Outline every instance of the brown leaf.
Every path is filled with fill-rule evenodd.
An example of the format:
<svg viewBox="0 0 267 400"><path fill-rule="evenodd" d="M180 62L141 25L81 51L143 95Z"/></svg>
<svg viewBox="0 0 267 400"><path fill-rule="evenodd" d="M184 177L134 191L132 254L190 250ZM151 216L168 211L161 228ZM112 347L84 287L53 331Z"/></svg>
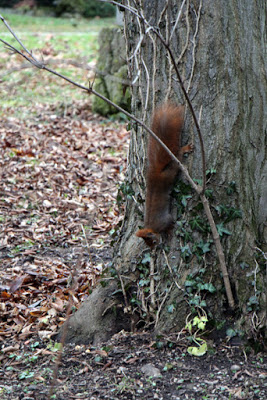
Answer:
<svg viewBox="0 0 267 400"><path fill-rule="evenodd" d="M11 284L9 289L11 293L13 293L19 289L21 287L28 277L28 275L23 275L18 277L11 283L13 284Z"/></svg>

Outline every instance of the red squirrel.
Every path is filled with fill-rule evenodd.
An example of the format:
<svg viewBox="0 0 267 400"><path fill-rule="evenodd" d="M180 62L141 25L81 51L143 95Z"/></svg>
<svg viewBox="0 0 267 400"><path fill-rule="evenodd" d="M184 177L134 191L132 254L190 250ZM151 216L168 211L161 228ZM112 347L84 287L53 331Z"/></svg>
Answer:
<svg viewBox="0 0 267 400"><path fill-rule="evenodd" d="M146 177L146 191L145 212L144 229L136 231L136 236L143 238L148 246L152 246L157 242L161 233L169 231L173 225L173 219L170 210L170 195L174 182L179 170L179 166L172 160L170 156L156 140L150 135L148 139L148 161ZM165 104L156 110L153 116L151 129L167 146L181 162L184 153L193 151L192 143L181 148L181 132L184 121L184 107L170 104Z"/></svg>

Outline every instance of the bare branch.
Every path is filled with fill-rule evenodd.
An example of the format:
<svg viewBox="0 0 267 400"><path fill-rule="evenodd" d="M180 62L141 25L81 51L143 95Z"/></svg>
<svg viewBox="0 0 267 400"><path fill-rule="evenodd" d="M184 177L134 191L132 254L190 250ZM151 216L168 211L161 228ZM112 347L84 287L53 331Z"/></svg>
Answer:
<svg viewBox="0 0 267 400"><path fill-rule="evenodd" d="M156 256L156 249L153 249L150 259L150 274L149 279L150 277L150 289L151 303L151 307L153 311L154 311L156 307L155 288L155 265L154 261Z"/></svg>
<svg viewBox="0 0 267 400"><path fill-rule="evenodd" d="M169 4L170 0L166 0L165 6L164 6L162 10L159 18L157 23L158 27L159 25L162 20L162 19L166 12L169 6Z"/></svg>
<svg viewBox="0 0 267 400"><path fill-rule="evenodd" d="M0 18L10 32L17 41L25 51L33 60L36 64L34 64L38 69L39 67L39 62L33 55L24 45L13 31L6 20L4 18L0 13ZM4 42L3 40L0 41Z"/></svg>
<svg viewBox="0 0 267 400"><path fill-rule="evenodd" d="M195 32L193 38L193 42L192 59L192 68L189 80L188 79L187 91L189 94L191 83L193 76L195 64L195 56L196 42L196 38L198 33L200 16L202 5L202 0L200 0L199 8L198 10L198 14L195 16L197 17L196 26Z"/></svg>
<svg viewBox="0 0 267 400"><path fill-rule="evenodd" d="M235 305L230 283L228 271L226 265L226 263L223 249L221 243L218 231L213 218L210 208L209 203L205 195L206 194L201 193L200 196L206 215L208 219L216 249L224 282L227 297L229 305L233 309Z"/></svg>
<svg viewBox="0 0 267 400"><path fill-rule="evenodd" d="M108 76L111 81L117 82L123 85L129 86L133 86L130 80L126 79L122 79L111 74L107 72L100 71L93 66L88 65L86 62L78 61L70 59L57 59L49 58L44 61L45 66L51 65L54 66L69 65L79 69L90 71L97 76L101 75L106 77ZM25 69L31 68L35 65L29 63L27 59L27 62L19 65L19 66L8 69L6 72L0 75L0 79L12 73ZM10 47L4 46L13 53L14 55L14 51L9 48Z"/></svg>
<svg viewBox="0 0 267 400"><path fill-rule="evenodd" d="M174 33L178 23L180 19L183 8L186 1L187 0L183 0L183 2L180 8L179 12L177 16L176 21L174 25L171 33L169 38L169 42L170 42Z"/></svg>

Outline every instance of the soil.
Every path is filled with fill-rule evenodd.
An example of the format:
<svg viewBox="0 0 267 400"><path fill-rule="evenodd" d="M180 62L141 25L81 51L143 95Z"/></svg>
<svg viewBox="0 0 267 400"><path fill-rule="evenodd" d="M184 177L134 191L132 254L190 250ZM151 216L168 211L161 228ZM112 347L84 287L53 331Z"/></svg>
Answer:
<svg viewBox="0 0 267 400"><path fill-rule="evenodd" d="M54 398L59 400L74 399L87 399L94 400L107 399L111 400L122 399L160 399L164 400L205 399L267 399L267 358L261 354L248 356L244 350L222 343L207 354L201 357L193 357L187 354L185 344L175 340L153 340L149 333L143 333L133 334L120 332L107 343L100 347L65 345L62 360L58 366L57 380L53 389ZM14 362L11 357L2 362L0 383L1 399L6 400L32 399L41 400L47 399L51 384L55 356L53 343L50 350L37 339L23 345L20 350L21 358ZM30 361L35 353L37 359Z"/></svg>

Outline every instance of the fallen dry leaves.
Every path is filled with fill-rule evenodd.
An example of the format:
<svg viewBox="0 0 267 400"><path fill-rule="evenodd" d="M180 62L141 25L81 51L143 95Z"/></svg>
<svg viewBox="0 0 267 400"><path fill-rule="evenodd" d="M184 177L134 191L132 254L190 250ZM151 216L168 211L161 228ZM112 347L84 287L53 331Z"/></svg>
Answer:
<svg viewBox="0 0 267 400"><path fill-rule="evenodd" d="M117 190L124 177L128 139L128 133L123 125L111 123L91 113L88 105L80 106L78 103L61 116L49 106L35 106L36 115L29 120L22 121L15 116L4 119L0 122L0 169L1 173L0 188L0 311L0 341L14 338L24 340L37 333L41 339L49 338L63 321L69 297L73 274L77 266L78 255L82 255L76 288L71 290L73 304L78 308L89 292L109 259L107 249L110 245L109 231L116 226L120 218L116 203Z"/></svg>

